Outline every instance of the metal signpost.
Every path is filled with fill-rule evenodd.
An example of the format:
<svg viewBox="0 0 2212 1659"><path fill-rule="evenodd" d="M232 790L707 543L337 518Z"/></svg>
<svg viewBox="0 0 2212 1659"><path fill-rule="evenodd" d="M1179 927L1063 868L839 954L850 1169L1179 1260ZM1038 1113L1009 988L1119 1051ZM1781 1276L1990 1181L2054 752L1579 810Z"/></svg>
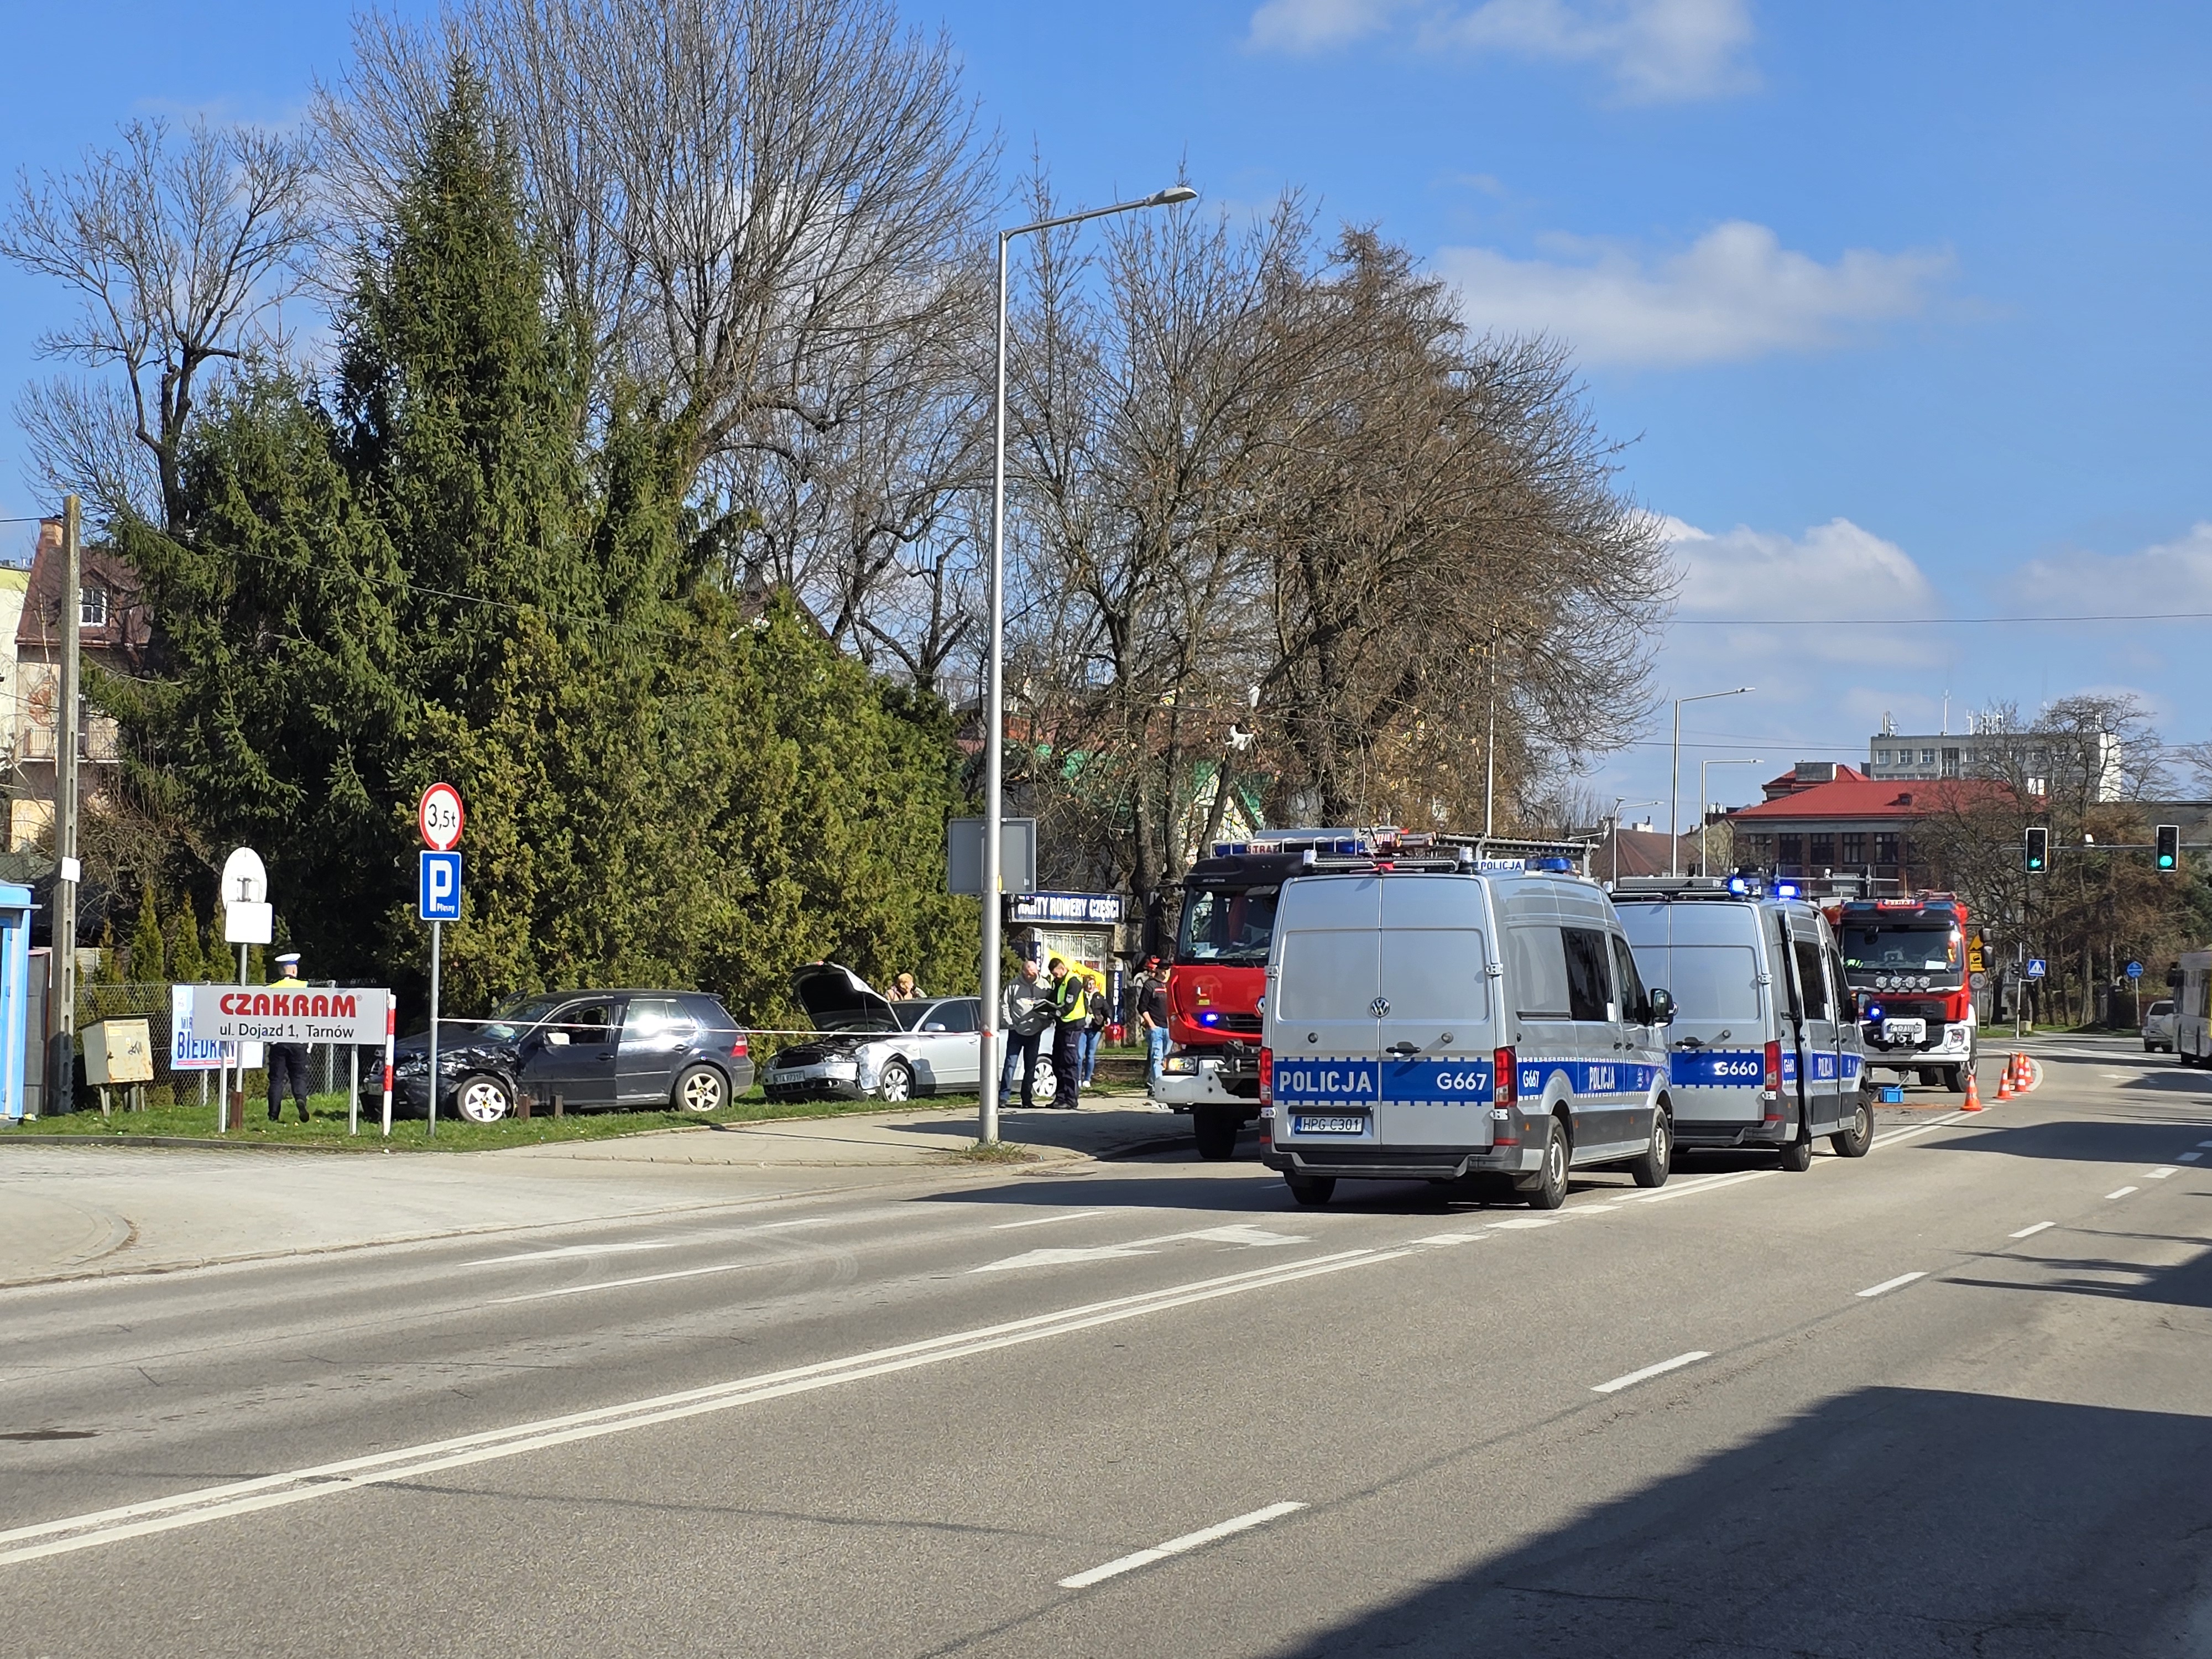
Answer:
<svg viewBox="0 0 2212 1659"><path fill-rule="evenodd" d="M228 855L220 880L219 896L224 908L225 941L239 945L239 987L246 986L250 945L270 944L273 935L273 908L269 900L266 871L257 852L249 848L240 848ZM218 1132L244 1129L246 1073L260 1056L262 1043L240 1040L225 1045L224 1059L234 1066L234 1073L218 1068ZM235 1082L234 1116L231 1086ZM212 1036L212 1031L200 1030L198 1035Z"/></svg>
<svg viewBox="0 0 2212 1659"><path fill-rule="evenodd" d="M434 1137L439 1079L439 1030L442 924L459 919L462 879L462 857L454 849L461 837L465 816L461 798L452 785L440 781L427 787L418 804L418 828L427 849L418 856L418 912L431 929L427 1136ZM389 1086L389 1048L387 1044L387 1101Z"/></svg>

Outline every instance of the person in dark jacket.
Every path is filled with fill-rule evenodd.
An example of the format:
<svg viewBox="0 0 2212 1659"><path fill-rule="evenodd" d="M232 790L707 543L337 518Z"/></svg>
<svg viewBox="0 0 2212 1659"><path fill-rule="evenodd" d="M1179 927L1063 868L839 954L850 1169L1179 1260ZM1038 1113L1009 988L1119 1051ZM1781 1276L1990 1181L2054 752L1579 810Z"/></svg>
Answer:
<svg viewBox="0 0 2212 1659"><path fill-rule="evenodd" d="M1050 988L1040 981L1038 963L1033 957L1022 959L1018 971L1003 991L1000 1024L1006 1035L1006 1054L999 1093L1002 1102L1011 1096L1017 1059L1023 1066L1021 1106L1035 1107L1034 1091L1041 1038L1056 1020Z"/></svg>
<svg viewBox="0 0 2212 1659"><path fill-rule="evenodd" d="M271 1123L279 1121L288 1085L303 1124L310 1119L307 1082L307 1045L297 1043L271 1043L267 1046L268 1117ZM295 952L287 952L276 957L280 977L269 982L269 988L297 989L301 984L299 972L300 955Z"/></svg>

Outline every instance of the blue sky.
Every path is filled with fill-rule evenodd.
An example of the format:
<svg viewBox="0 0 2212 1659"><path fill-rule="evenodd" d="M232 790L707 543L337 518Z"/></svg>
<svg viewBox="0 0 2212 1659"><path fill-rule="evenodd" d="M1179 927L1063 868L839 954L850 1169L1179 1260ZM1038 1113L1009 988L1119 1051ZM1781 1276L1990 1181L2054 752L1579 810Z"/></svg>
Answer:
<svg viewBox="0 0 2212 1659"><path fill-rule="evenodd" d="M1013 161L1036 149L1071 199L1155 187L1183 167L1212 201L1241 207L1299 185L1332 217L1374 223L1452 278L1476 327L1549 329L1575 343L1601 427L1625 441L1624 483L1677 529L1685 624L1670 630L1657 667L1662 696L1753 683L1757 695L1686 711L1687 756L1860 758L1882 709L1916 729L1995 698L2027 706L2082 688L2139 691L2173 744L2212 738L2203 623L2019 627L1777 629L1760 619L2212 611L2212 414L2206 398L2212 15L2186 4L1784 4L1744 0L1318 0L1103 6L908 0L914 21L948 30ZM218 0L179 12L131 0L94 0L0 24L10 62L99 62L64 99L18 93L0 115L11 163L60 166L134 112L198 110L282 122L344 60L347 9ZM0 271L0 386L39 373L30 345L59 296ZM1644 744L1601 765L1592 787L1638 800L1667 793L1664 714ZM33 512L13 429L0 434L0 512ZM1715 793L1744 799L1757 768L1715 774Z"/></svg>

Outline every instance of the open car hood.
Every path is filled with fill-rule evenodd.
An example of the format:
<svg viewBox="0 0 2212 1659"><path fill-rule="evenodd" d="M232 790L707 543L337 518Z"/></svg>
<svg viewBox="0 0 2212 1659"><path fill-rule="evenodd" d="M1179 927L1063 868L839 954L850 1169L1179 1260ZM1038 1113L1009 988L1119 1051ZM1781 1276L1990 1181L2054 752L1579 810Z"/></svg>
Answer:
<svg viewBox="0 0 2212 1659"><path fill-rule="evenodd" d="M850 970L838 963L817 963L803 967L793 975L793 990L817 1030L823 1031L890 1031L901 1029L889 1001Z"/></svg>

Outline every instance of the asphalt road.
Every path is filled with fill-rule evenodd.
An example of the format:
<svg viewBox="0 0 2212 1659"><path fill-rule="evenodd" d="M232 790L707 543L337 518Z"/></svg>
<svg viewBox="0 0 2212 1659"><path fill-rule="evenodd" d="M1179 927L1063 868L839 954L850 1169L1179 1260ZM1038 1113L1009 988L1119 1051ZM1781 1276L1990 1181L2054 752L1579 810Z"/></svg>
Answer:
<svg viewBox="0 0 2212 1659"><path fill-rule="evenodd" d="M0 1653L36 1655L2074 1655L2212 1653L2212 1079L2118 1041L2047 1043L2045 1087L1972 1119L1929 1108L1886 1114L1875 1152L1791 1176L1752 1158L1688 1159L1656 1194L1593 1174L1557 1216L1443 1200L1427 1187L1346 1184L1328 1210L1300 1210L1265 1170L1163 1158L1043 1175L939 1174L902 1187L707 1208L632 1222L0 1292Z"/></svg>

